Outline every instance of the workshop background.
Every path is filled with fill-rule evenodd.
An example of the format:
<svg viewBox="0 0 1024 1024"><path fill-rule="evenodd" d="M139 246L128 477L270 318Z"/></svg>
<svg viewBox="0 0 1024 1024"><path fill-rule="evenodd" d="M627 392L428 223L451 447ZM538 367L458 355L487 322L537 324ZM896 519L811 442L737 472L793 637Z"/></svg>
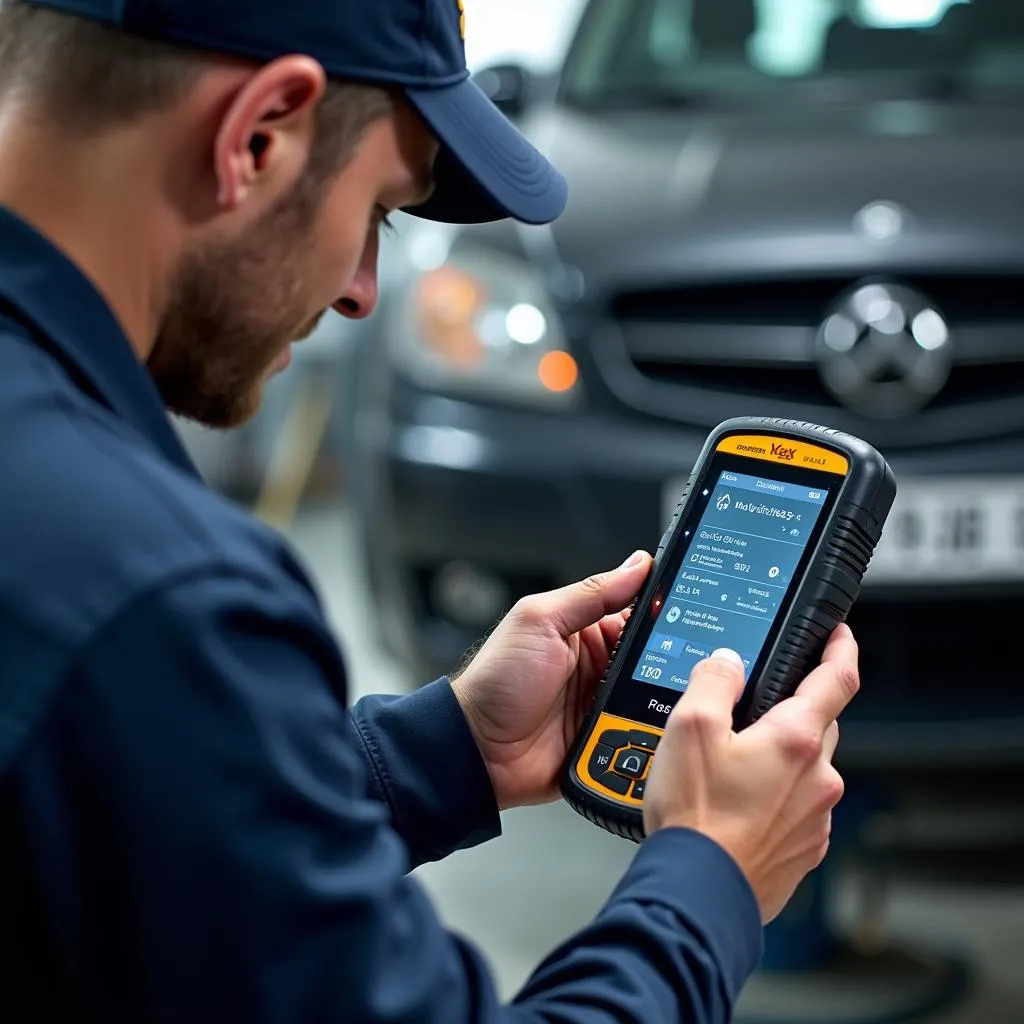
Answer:
<svg viewBox="0 0 1024 1024"><path fill-rule="evenodd" d="M505 226L450 230L401 218L382 250L380 311L359 325L330 314L268 391L259 417L230 435L178 424L207 481L289 535L320 585L345 651L355 693L404 692L450 669L517 597L611 567L637 546L654 547L707 431L730 415L784 415L850 430L875 444L896 468L901 492L853 619L863 650L863 690L843 730L840 759L849 787L833 853L769 932L765 966L744 995L739 1020L785 1024L917 1020L946 1024L1024 1022L1024 696L1016 647L1024 588L1024 3L1005 0L467 0L467 58L481 85L568 174L572 191L568 213L551 230ZM595 914L635 851L560 805L507 813L501 839L417 872L448 924L480 945L509 998L549 950Z"/></svg>

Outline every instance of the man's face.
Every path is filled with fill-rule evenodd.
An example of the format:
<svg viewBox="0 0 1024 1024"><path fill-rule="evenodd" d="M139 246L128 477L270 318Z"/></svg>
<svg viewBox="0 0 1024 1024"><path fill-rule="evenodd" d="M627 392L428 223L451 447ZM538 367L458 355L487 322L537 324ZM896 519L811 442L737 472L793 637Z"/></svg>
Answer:
<svg viewBox="0 0 1024 1024"><path fill-rule="evenodd" d="M291 344L309 336L331 305L344 315L358 319L371 314L377 299L378 231L386 212L422 199L437 150L436 142L410 109L400 104L392 115L371 124L350 163L326 180L315 180L306 173L282 199L239 233L194 246L180 260L148 367L170 411L214 428L230 428L244 423L257 412L266 380L288 365Z"/></svg>

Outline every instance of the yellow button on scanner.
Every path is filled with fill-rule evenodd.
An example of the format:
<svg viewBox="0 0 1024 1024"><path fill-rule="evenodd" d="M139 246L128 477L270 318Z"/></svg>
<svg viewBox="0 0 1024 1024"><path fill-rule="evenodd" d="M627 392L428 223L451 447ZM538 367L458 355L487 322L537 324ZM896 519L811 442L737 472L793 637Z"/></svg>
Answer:
<svg viewBox="0 0 1024 1024"><path fill-rule="evenodd" d="M640 727L634 722L603 714L577 764L577 770L581 780L594 790L638 806L643 798L645 784L660 738L660 732L647 727Z"/></svg>

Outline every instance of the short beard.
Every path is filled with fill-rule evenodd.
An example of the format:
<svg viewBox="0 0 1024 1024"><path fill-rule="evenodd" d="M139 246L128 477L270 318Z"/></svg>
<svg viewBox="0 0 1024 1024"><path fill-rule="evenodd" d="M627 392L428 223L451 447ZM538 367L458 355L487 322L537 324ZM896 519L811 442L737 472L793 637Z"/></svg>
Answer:
<svg viewBox="0 0 1024 1024"><path fill-rule="evenodd" d="M243 237L209 244L185 254L176 268L160 329L147 365L168 411L214 429L228 429L246 423L258 412L269 369L288 344L311 333L324 311L312 317L305 293L305 269L311 262L314 238L329 180L326 175L308 175Z"/></svg>

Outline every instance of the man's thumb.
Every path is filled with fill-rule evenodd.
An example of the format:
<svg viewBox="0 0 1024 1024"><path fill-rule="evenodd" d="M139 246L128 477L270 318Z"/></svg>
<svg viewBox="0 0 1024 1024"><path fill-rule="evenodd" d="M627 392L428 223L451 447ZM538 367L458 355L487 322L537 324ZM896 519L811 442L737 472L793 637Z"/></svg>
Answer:
<svg viewBox="0 0 1024 1024"><path fill-rule="evenodd" d="M617 569L592 576L585 580L553 591L539 599L545 604L542 614L555 624L562 636L570 636L610 614L623 611L638 593L647 577L653 560L650 554L644 551L637 551Z"/></svg>
<svg viewBox="0 0 1024 1024"><path fill-rule="evenodd" d="M686 713L705 724L709 723L725 731L731 730L734 708L745 690L745 670L741 656L731 649L718 649L708 658L699 662L690 673L688 686L682 698L676 704L671 716L677 717Z"/></svg>

